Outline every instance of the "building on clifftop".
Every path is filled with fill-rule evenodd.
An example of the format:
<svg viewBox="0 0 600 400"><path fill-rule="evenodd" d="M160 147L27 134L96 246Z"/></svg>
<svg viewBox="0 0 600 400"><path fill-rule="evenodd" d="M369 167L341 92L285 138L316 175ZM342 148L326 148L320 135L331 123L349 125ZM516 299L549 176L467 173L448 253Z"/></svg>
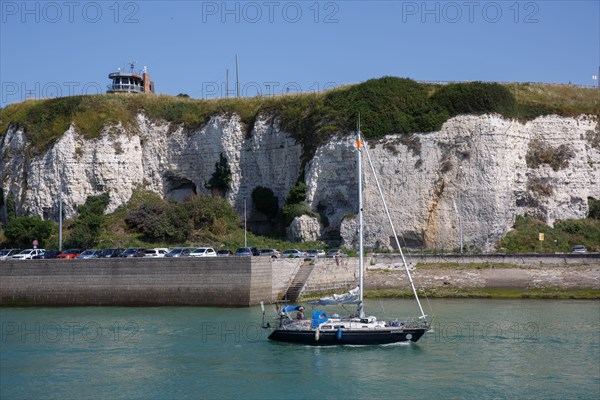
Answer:
<svg viewBox="0 0 600 400"><path fill-rule="evenodd" d="M133 93L154 94L154 82L150 80L150 76L147 72L147 68L144 66L143 70L138 74L134 73L135 62L129 63L130 68L130 72L123 72L119 67L118 72L110 73L108 78L112 80L112 84L108 85L107 93Z"/></svg>

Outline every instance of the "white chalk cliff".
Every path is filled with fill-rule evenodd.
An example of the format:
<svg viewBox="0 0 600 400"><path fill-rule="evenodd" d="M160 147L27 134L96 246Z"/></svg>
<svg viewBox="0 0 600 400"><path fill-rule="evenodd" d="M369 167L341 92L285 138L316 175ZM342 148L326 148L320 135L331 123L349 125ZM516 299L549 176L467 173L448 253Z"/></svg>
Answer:
<svg viewBox="0 0 600 400"><path fill-rule="evenodd" d="M458 247L461 225L464 245L488 250L510 229L517 215L531 214L550 224L559 219L586 217L589 197L600 198L600 133L597 118L588 116L576 118L545 116L526 123L505 119L498 115L455 117L446 122L439 132L407 136L392 135L367 143L395 224L410 245L448 249ZM302 174L302 146L270 117L259 117L249 133L237 116L214 115L203 128L190 132L166 122L155 122L138 114L136 132L126 131L122 126L108 127L98 140L86 140L72 127L44 153L32 155L27 142L27 132L10 128L1 138L0 149L2 156L0 172L4 194L13 196L19 211L57 219L59 191L62 184L66 216L72 216L88 196L110 191L109 212L127 201L136 187L144 187L165 196L178 197L192 191L210 193L203 185L211 178L221 153L227 158L232 174L232 185L225 197L243 214L244 196L251 209L251 193L257 185L272 189L281 207L290 189ZM310 233L296 232L296 236L313 238L318 232L329 237L341 236L346 247L353 245L356 232L354 217L356 210L356 156L351 135L334 139L317 149L304 174L310 206L327 217L328 225L319 229L311 222L295 223L296 227L309 226ZM366 157L364 157L366 246L391 247L393 242ZM533 145L551 150L562 148L565 160L556 171L547 164L527 166L526 157Z"/></svg>

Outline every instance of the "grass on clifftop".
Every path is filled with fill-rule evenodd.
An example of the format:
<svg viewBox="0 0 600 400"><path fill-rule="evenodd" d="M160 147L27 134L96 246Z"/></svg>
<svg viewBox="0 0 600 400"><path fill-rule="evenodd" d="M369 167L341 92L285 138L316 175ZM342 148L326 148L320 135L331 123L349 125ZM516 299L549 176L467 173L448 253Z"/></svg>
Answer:
<svg viewBox="0 0 600 400"><path fill-rule="evenodd" d="M200 128L215 114L238 114L249 131L259 115L276 116L283 128L295 136L306 148L305 157L310 157L316 147L336 134L346 134L354 130L360 112L363 132L367 138L374 138L393 133L431 132L439 129L450 116L461 114L500 113L506 117L524 120L547 114L574 116L584 114L600 115L600 91L569 86L530 84L501 84L474 82L443 85L421 84L405 78L385 77L320 93L263 97L202 100L164 95L110 94L65 97L45 100L33 100L12 104L0 110L0 131L3 135L10 126L24 128L34 153L42 151L63 135L72 123L77 131L88 139L98 138L105 127L120 124L131 133L135 133L135 116L141 112L154 121L167 121L176 126L181 124L190 131Z"/></svg>

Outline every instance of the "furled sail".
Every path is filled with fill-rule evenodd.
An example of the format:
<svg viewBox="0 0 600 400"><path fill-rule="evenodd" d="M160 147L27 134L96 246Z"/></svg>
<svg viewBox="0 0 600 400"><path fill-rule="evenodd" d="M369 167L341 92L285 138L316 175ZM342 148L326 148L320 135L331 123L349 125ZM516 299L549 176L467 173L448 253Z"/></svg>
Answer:
<svg viewBox="0 0 600 400"><path fill-rule="evenodd" d="M359 287L357 287L344 294L339 295L335 294L329 297L321 298L320 300L316 301L309 302L309 304L314 305L332 305L353 304L357 304L359 301Z"/></svg>

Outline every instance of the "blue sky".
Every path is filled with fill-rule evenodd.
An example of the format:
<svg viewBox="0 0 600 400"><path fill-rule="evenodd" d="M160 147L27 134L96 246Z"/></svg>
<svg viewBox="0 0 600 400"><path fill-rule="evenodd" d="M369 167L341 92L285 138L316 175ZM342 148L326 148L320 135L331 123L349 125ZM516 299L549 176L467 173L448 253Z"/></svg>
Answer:
<svg viewBox="0 0 600 400"><path fill-rule="evenodd" d="M147 65L158 93L171 94L186 93L196 98L224 97L226 68L230 74L230 89L233 95L235 75L235 54L239 57L242 94L247 95L316 90L388 75L435 81L467 80L552 82L591 85L600 65L600 1L279 1L12 1L0 0L0 106L29 98L52 97L106 91L108 73L137 60L136 71Z"/></svg>

